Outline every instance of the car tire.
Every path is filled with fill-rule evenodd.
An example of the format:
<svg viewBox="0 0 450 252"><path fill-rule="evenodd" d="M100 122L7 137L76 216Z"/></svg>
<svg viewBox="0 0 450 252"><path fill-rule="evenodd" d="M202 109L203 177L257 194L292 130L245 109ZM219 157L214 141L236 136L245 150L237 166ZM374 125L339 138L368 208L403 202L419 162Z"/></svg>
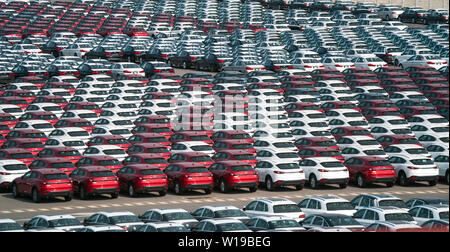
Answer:
<svg viewBox="0 0 450 252"><path fill-rule="evenodd" d="M111 198L114 199L118 198L119 194L119 192L116 192L111 194Z"/></svg>
<svg viewBox="0 0 450 252"><path fill-rule="evenodd" d="M20 192L19 194L17 186L18 185L14 184L12 186L12 194L14 198L16 198L20 197Z"/></svg>
<svg viewBox="0 0 450 252"><path fill-rule="evenodd" d="M394 186L394 182L388 182L387 184L386 182L386 187L388 187L389 188Z"/></svg>
<svg viewBox="0 0 450 252"><path fill-rule="evenodd" d="M316 176L313 174L312 174L309 179L309 184L312 189L317 189L319 188L319 184L318 184Z"/></svg>
<svg viewBox="0 0 450 252"><path fill-rule="evenodd" d="M68 202L72 200L73 196L72 194L68 194L68 195L64 197L65 201Z"/></svg>
<svg viewBox="0 0 450 252"><path fill-rule="evenodd" d="M167 191L163 190L165 191L159 191L159 196L165 196L167 193Z"/></svg>
<svg viewBox="0 0 450 252"><path fill-rule="evenodd" d="M134 183L130 183L128 187L128 195L131 197L136 197L136 193L135 188L133 184Z"/></svg>
<svg viewBox="0 0 450 252"><path fill-rule="evenodd" d="M219 182L219 190L221 193L225 193L229 191L229 189L224 179L221 179Z"/></svg>
<svg viewBox="0 0 450 252"><path fill-rule="evenodd" d="M339 184L339 186L342 190L343 189L347 188L348 184L346 183L342 183L344 184Z"/></svg>
<svg viewBox="0 0 450 252"><path fill-rule="evenodd" d="M273 191L274 189L274 185L271 177L269 176L268 176L265 181L266 189L269 191Z"/></svg>
<svg viewBox="0 0 450 252"><path fill-rule="evenodd" d="M400 171L398 178L398 182L400 186L407 186L409 183L407 179L406 174L402 171L401 173Z"/></svg>
<svg viewBox="0 0 450 252"><path fill-rule="evenodd" d="M212 189L210 188L206 189L204 189L205 194L211 194L212 193Z"/></svg>
<svg viewBox="0 0 450 252"><path fill-rule="evenodd" d="M300 185L296 185L295 188L297 190L301 190L305 187L304 186L303 184L298 184Z"/></svg>
<svg viewBox="0 0 450 252"><path fill-rule="evenodd" d="M87 200L88 199L88 195L83 185L80 185L79 192L80 199L85 200Z"/></svg>
<svg viewBox="0 0 450 252"><path fill-rule="evenodd" d="M431 181L429 181L429 186L435 186L437 183L437 181L435 180Z"/></svg>
<svg viewBox="0 0 450 252"><path fill-rule="evenodd" d="M252 187L249 187L249 191L252 192L252 193L257 191L258 187L256 186Z"/></svg>
<svg viewBox="0 0 450 252"><path fill-rule="evenodd" d="M182 194L182 190L181 185L179 181L176 181L174 186L174 190L175 194L180 195Z"/></svg>
<svg viewBox="0 0 450 252"><path fill-rule="evenodd" d="M36 188L33 188L32 191L32 201L35 203L39 203L41 199L40 198L40 197Z"/></svg>
<svg viewBox="0 0 450 252"><path fill-rule="evenodd" d="M365 180L363 175L362 174L358 174L356 179L357 185L359 188L363 188L367 186L367 184Z"/></svg>

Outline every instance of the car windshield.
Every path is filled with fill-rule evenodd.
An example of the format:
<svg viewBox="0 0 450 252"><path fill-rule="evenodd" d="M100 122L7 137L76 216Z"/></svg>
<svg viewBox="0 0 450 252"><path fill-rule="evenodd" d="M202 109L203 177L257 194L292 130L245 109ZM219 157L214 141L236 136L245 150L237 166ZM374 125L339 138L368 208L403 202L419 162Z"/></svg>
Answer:
<svg viewBox="0 0 450 252"><path fill-rule="evenodd" d="M189 232L189 231L186 227L182 226L177 226L173 227L167 227L157 228L158 232Z"/></svg>
<svg viewBox="0 0 450 252"><path fill-rule="evenodd" d="M193 167L189 168L186 168L186 172L189 173L209 173L208 169L207 169L203 167Z"/></svg>
<svg viewBox="0 0 450 252"><path fill-rule="evenodd" d="M91 172L91 177L97 178L98 177L113 177L115 176L113 172L109 171L97 171L95 172Z"/></svg>
<svg viewBox="0 0 450 252"><path fill-rule="evenodd" d="M211 146L207 145L203 145L205 146L196 146L190 147L193 149L191 150L198 151L210 151L212 150Z"/></svg>
<svg viewBox="0 0 450 252"><path fill-rule="evenodd" d="M297 153L295 152L291 152L293 153L280 153L276 154L276 156L283 159L284 158L297 158L299 157Z"/></svg>
<svg viewBox="0 0 450 252"><path fill-rule="evenodd" d="M19 230L23 230L23 229L18 223L12 222L7 222L5 223L0 223L0 232L5 231Z"/></svg>
<svg viewBox="0 0 450 252"><path fill-rule="evenodd" d="M330 202L332 203L327 203L326 206L327 210L330 211L348 210L352 210L355 208L348 202Z"/></svg>
<svg viewBox="0 0 450 252"><path fill-rule="evenodd" d="M300 208L295 204L282 204L278 205L274 205L273 208L273 212L276 213L284 213L297 212L301 212Z"/></svg>
<svg viewBox="0 0 450 252"><path fill-rule="evenodd" d="M102 160L98 162L100 164L98 165L105 166L120 165L120 162L119 161L115 159L110 159L112 160Z"/></svg>
<svg viewBox="0 0 450 252"><path fill-rule="evenodd" d="M59 227L76 226L80 226L82 225L77 219L73 218L60 218L62 219L50 220L49 223L49 227Z"/></svg>
<svg viewBox="0 0 450 252"><path fill-rule="evenodd" d="M103 152L107 155L121 155L126 154L124 150L122 149L113 149L109 150L104 150Z"/></svg>
<svg viewBox="0 0 450 252"><path fill-rule="evenodd" d="M140 222L139 218L137 216L131 215L124 215L120 216L114 216L110 217L112 224L129 223L136 222Z"/></svg>
<svg viewBox="0 0 450 252"><path fill-rule="evenodd" d="M338 161L334 162L323 162L320 164L324 167L329 168L344 167L342 163Z"/></svg>
<svg viewBox="0 0 450 252"><path fill-rule="evenodd" d="M233 217L247 217L247 215L243 212L241 210L235 209L227 209L225 210L219 210L215 212L216 216L220 218Z"/></svg>
<svg viewBox="0 0 450 252"><path fill-rule="evenodd" d="M198 156L194 157L191 157L191 161L196 162L211 162L213 161L211 157L207 156Z"/></svg>
<svg viewBox="0 0 450 252"><path fill-rule="evenodd" d="M14 164L12 165L3 165L3 169L8 170L6 171L21 170L26 170L29 168L24 164Z"/></svg>
<svg viewBox="0 0 450 252"><path fill-rule="evenodd" d="M343 226L356 225L360 225L358 222L351 217L347 216L329 216L328 218L333 226Z"/></svg>
<svg viewBox="0 0 450 252"><path fill-rule="evenodd" d="M379 206L391 206L401 208L408 208L405 203L401 200L383 200L379 201Z"/></svg>
<svg viewBox="0 0 450 252"><path fill-rule="evenodd" d="M415 165L432 165L433 163L434 162L430 159L413 159L415 160L411 160L409 161Z"/></svg>
<svg viewBox="0 0 450 252"><path fill-rule="evenodd" d="M281 164L275 165L280 169L299 169L300 167L298 163L289 163L287 164Z"/></svg>
<svg viewBox="0 0 450 252"><path fill-rule="evenodd" d="M169 213L163 214L163 220L166 221L180 220L193 219L193 218L189 213L185 212L172 212L174 213Z"/></svg>
<svg viewBox="0 0 450 252"><path fill-rule="evenodd" d="M65 180L69 179L68 176L64 173L58 173L56 174L48 174L44 175L44 178L47 180Z"/></svg>
<svg viewBox="0 0 450 252"><path fill-rule="evenodd" d="M272 221L269 221L269 225L270 229L283 228L301 227L299 223L294 220L276 220Z"/></svg>
<svg viewBox="0 0 450 252"><path fill-rule="evenodd" d="M218 224L217 226L218 230L216 231L223 232L229 231L244 230L248 230L248 228L241 222L232 222L234 223L230 223Z"/></svg>
<svg viewBox="0 0 450 252"><path fill-rule="evenodd" d="M409 213L392 213L390 214L385 214L385 220L388 221L414 221L414 220Z"/></svg>

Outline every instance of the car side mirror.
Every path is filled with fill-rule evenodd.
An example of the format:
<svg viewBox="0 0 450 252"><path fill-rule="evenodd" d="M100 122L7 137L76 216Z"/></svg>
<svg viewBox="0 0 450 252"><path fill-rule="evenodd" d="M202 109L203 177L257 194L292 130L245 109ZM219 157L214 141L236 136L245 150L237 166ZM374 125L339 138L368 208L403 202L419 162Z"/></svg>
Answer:
<svg viewBox="0 0 450 252"><path fill-rule="evenodd" d="M246 211L246 207L243 207L243 211Z"/></svg>

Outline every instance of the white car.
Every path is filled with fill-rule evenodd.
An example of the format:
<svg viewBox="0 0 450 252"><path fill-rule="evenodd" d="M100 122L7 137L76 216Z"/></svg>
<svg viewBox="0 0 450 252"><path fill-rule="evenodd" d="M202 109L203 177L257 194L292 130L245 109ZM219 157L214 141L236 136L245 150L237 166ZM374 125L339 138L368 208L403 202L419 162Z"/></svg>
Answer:
<svg viewBox="0 0 450 252"><path fill-rule="evenodd" d="M402 222L404 221L399 222L395 222L379 221L374 221L373 223L368 226L364 229L368 232L402 232L419 231L419 233L422 228L421 227L415 224L412 224L408 222Z"/></svg>
<svg viewBox="0 0 450 252"><path fill-rule="evenodd" d="M132 74L141 76L145 77L145 73L143 69L138 65L134 63L123 62L119 62L119 63L114 64L111 69L113 78L114 77L116 77L120 75L128 75Z"/></svg>
<svg viewBox="0 0 450 252"><path fill-rule="evenodd" d="M83 226L81 222L77 220L74 216L66 214L67 215L39 215L34 217L30 220L24 223L25 230L29 230L50 229L54 229L63 231L67 231L74 228L82 228Z"/></svg>
<svg viewBox="0 0 450 252"><path fill-rule="evenodd" d="M86 143L90 140L90 135L88 131L82 128L78 127L65 127L63 128L57 128L52 131L49 135L49 138L57 138L63 140L69 140L82 141Z"/></svg>
<svg viewBox="0 0 450 252"><path fill-rule="evenodd" d="M87 43L74 43L72 44L60 51L61 55L64 56L74 56L82 58L84 57L86 53L93 49L92 45Z"/></svg>
<svg viewBox="0 0 450 252"><path fill-rule="evenodd" d="M215 153L211 146L202 141L186 141L184 142L178 142L173 144L171 148L171 153L173 154L187 152L201 152L206 154L212 157Z"/></svg>
<svg viewBox="0 0 450 252"><path fill-rule="evenodd" d="M4 218L0 219L0 232L24 232L24 230L22 226L21 226L15 221L11 219L7 219Z"/></svg>
<svg viewBox="0 0 450 252"><path fill-rule="evenodd" d="M305 176L303 170L298 166L298 161L294 162L287 162L280 160L269 160L267 161L261 161L256 164L255 169L258 174L258 179L260 183L264 183L267 190L271 191L278 186L295 186L297 190L303 189L304 184L305 180Z"/></svg>
<svg viewBox="0 0 450 252"><path fill-rule="evenodd" d="M403 221L407 222L411 224L418 225L418 224L413 218L406 210L395 207L389 206L385 206L383 207L365 207L361 208L355 213L353 217L361 224L366 227L372 224L376 221L392 221L396 222L399 221Z"/></svg>
<svg viewBox="0 0 450 252"><path fill-rule="evenodd" d="M81 140L73 140L65 138L53 137L49 137L49 139L45 144L46 147L70 147L75 148L80 150L84 150L87 146L85 142Z"/></svg>
<svg viewBox="0 0 450 252"><path fill-rule="evenodd" d="M96 146L91 146L86 149L83 153L83 156L87 156L106 155L111 156L119 160L119 161L123 161L128 155L121 147L114 145L94 145Z"/></svg>
<svg viewBox="0 0 450 252"><path fill-rule="evenodd" d="M322 62L324 66L325 69L331 69L336 70L342 72L346 69L355 67L355 64L350 61L351 60L345 57L339 57L335 56L337 57L327 57L322 60Z"/></svg>
<svg viewBox="0 0 450 252"><path fill-rule="evenodd" d="M387 155L403 155L408 156L408 155L412 156L417 155L423 156L428 158L432 158L432 156L423 146L416 144L391 144L393 145L386 146L384 149Z"/></svg>
<svg viewBox="0 0 450 252"><path fill-rule="evenodd" d="M360 194L351 200L350 203L358 210L364 207L381 207L390 206L399 208L408 211L409 209L408 207L403 200L395 196L388 194Z"/></svg>
<svg viewBox="0 0 450 252"><path fill-rule="evenodd" d="M273 140L275 141L266 140L260 139L262 140L256 140L253 145L253 146L257 151L264 150L284 151L289 151L293 152L298 151L298 149L291 141L287 141Z"/></svg>
<svg viewBox="0 0 450 252"><path fill-rule="evenodd" d="M339 184L339 188L346 188L349 180L349 173L347 168L339 161L334 158L328 157L314 157L312 158L307 158L303 159L300 163L300 167L304 170L306 179L308 179L309 184L313 189L317 189L323 184Z"/></svg>
<svg viewBox="0 0 450 252"><path fill-rule="evenodd" d="M270 216L268 217L277 216L282 216L296 220L298 222L302 221L305 217L305 215L297 205L292 201L287 199L279 198L267 198L263 199L259 198L261 199L256 199L252 201L243 208L243 210L249 217Z"/></svg>
<svg viewBox="0 0 450 252"><path fill-rule="evenodd" d="M442 58L438 55L434 55L430 54L431 55L417 55L404 59L403 60L399 59L398 63L400 67L405 68L407 68L413 66L427 66L435 68L437 70L445 66L447 66L447 61Z"/></svg>
<svg viewBox="0 0 450 252"><path fill-rule="evenodd" d="M18 118L19 117L25 112L19 106L12 104L0 104L0 112L3 113L8 113Z"/></svg>
<svg viewBox="0 0 450 252"><path fill-rule="evenodd" d="M386 152L379 148L375 146L369 146L357 146L353 147L351 146L343 148L342 147L341 153L344 157L346 160L357 156L377 156L381 157L388 158L389 156Z"/></svg>
<svg viewBox="0 0 450 252"><path fill-rule="evenodd" d="M13 180L23 175L30 170L29 169L22 161L11 159L2 159L4 160L0 160L0 189L9 189Z"/></svg>
<svg viewBox="0 0 450 252"><path fill-rule="evenodd" d="M93 137L97 135L111 135L109 134L116 135L120 135L124 137L124 138L128 138L133 135L130 130L121 126L111 125L107 125L109 126L105 126L95 127L91 132L91 137Z"/></svg>
<svg viewBox="0 0 450 252"><path fill-rule="evenodd" d="M83 224L87 226L94 225L115 225L125 230L126 230L132 226L137 225L141 225L145 224L132 212L122 211L124 212L98 212L84 219Z"/></svg>
<svg viewBox="0 0 450 252"><path fill-rule="evenodd" d="M438 166L439 170L439 176L440 178L444 178L446 183L449 184L450 184L449 171L449 158L448 151L446 155L439 155L434 157L434 163Z"/></svg>
<svg viewBox="0 0 450 252"><path fill-rule="evenodd" d="M202 206L191 213L193 217L200 221L206 219L224 218L228 218L238 220L243 222L250 219L242 210L234 206Z"/></svg>
<svg viewBox="0 0 450 252"><path fill-rule="evenodd" d="M378 57L356 57L352 59L353 64L354 63L356 68L368 68L372 70L372 71L378 68L385 67L389 65Z"/></svg>
<svg viewBox="0 0 450 252"><path fill-rule="evenodd" d="M419 225L421 225L425 222L433 219L449 221L449 205L442 204L444 205L423 205L414 207L409 210L409 214L413 217L415 221L417 221Z"/></svg>
<svg viewBox="0 0 450 252"><path fill-rule="evenodd" d="M314 214L329 213L342 214L352 216L356 211L349 201L341 197L335 196L329 195L331 196L311 196L307 197L301 201L298 205L305 214L307 216Z"/></svg>
<svg viewBox="0 0 450 252"><path fill-rule="evenodd" d="M252 232L245 224L238 220L236 220L229 218L220 218L218 219L210 219L204 220L195 225L191 228L192 231L199 232L240 232L238 233L245 232Z"/></svg>
<svg viewBox="0 0 450 252"><path fill-rule="evenodd" d="M397 116L378 116L371 118L368 122L371 127L371 132L374 137L377 138L383 135L387 135L392 134L392 135L399 134L406 134L411 136L415 136L411 130L411 126L403 117Z"/></svg>
<svg viewBox="0 0 450 252"><path fill-rule="evenodd" d="M143 225L138 225L134 227L133 226L134 232L172 232L170 233L179 232L189 232L189 228L188 228L181 224L170 222L157 222L153 223L147 223Z"/></svg>
<svg viewBox="0 0 450 252"><path fill-rule="evenodd" d="M247 227L256 232L294 232L305 231L306 229L300 226L300 224L294 219L281 216L258 216L260 217L255 217L245 223Z"/></svg>
<svg viewBox="0 0 450 252"><path fill-rule="evenodd" d="M324 69L324 65L319 59L315 58L296 58L290 61L290 63L295 67L293 68L298 68L305 69L307 72L311 72L317 69Z"/></svg>
<svg viewBox="0 0 450 252"><path fill-rule="evenodd" d="M398 183L403 186L407 185L412 182L419 181L427 181L431 187L432 186L436 185L439 172L438 167L434 163L432 159L425 156L417 155L405 155L391 154L389 160L389 162L395 167L398 180Z"/></svg>
<svg viewBox="0 0 450 252"><path fill-rule="evenodd" d="M189 212L183 209L179 208L171 208L167 209L151 209L147 210L144 214L140 215L139 218L146 223L153 222L167 222L171 223L180 224L184 226L189 229L196 223L198 222Z"/></svg>

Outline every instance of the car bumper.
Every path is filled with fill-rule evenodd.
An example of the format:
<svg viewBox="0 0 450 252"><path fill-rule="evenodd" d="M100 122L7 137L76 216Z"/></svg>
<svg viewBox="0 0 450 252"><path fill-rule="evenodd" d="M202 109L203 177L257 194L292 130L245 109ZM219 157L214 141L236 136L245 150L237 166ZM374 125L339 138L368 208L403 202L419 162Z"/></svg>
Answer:
<svg viewBox="0 0 450 252"><path fill-rule="evenodd" d="M379 183L386 183L395 182L396 180L396 178L394 177L376 177L374 178L368 178L368 182Z"/></svg>
<svg viewBox="0 0 450 252"><path fill-rule="evenodd" d="M440 176L413 176L407 179L411 182L422 181L437 181L439 177Z"/></svg>
<svg viewBox="0 0 450 252"><path fill-rule="evenodd" d="M325 178L318 181L320 184L344 184L348 183L348 179L344 178L334 179L329 179Z"/></svg>
<svg viewBox="0 0 450 252"><path fill-rule="evenodd" d="M119 192L119 189L114 187L115 188L98 188L90 189L88 190L88 194L92 195L101 194L109 194Z"/></svg>
<svg viewBox="0 0 450 252"><path fill-rule="evenodd" d="M51 197L64 196L68 196L73 194L73 191L45 191L41 193L41 197Z"/></svg>
<svg viewBox="0 0 450 252"><path fill-rule="evenodd" d="M184 186L184 189L190 190L195 189L211 189L213 188L213 184L188 184Z"/></svg>
<svg viewBox="0 0 450 252"><path fill-rule="evenodd" d="M303 186L305 184L306 180L290 180L288 181L276 181L273 183L277 186L295 186L299 185Z"/></svg>
<svg viewBox="0 0 450 252"><path fill-rule="evenodd" d="M255 181L256 182L241 182L231 183L231 187L234 188L244 188L257 187L258 185L259 184Z"/></svg>
<svg viewBox="0 0 450 252"><path fill-rule="evenodd" d="M168 188L165 186L145 186L141 187L138 187L137 190L139 192L154 192L167 191Z"/></svg>

